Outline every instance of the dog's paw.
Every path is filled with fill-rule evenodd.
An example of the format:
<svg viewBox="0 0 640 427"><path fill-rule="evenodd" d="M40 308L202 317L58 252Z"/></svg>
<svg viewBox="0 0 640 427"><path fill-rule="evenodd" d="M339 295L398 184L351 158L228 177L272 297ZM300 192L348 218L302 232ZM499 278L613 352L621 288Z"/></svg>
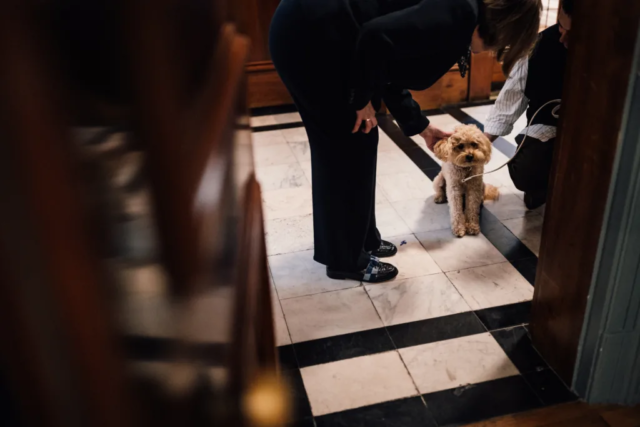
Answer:
<svg viewBox="0 0 640 427"><path fill-rule="evenodd" d="M452 231L455 236L460 237L464 237L466 233L466 227L463 225L455 225L452 227Z"/></svg>
<svg viewBox="0 0 640 427"><path fill-rule="evenodd" d="M471 235L476 235L480 234L480 228L479 224L473 223L469 223L466 227L466 234Z"/></svg>
<svg viewBox="0 0 640 427"><path fill-rule="evenodd" d="M447 202L447 200L446 195L442 194L443 195L436 195L434 198L434 202L437 204L443 204Z"/></svg>

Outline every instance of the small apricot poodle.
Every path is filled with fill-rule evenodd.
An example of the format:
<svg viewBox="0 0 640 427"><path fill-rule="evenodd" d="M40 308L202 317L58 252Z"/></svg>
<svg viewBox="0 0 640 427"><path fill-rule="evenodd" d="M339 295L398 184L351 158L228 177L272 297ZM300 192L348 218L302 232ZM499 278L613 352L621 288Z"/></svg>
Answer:
<svg viewBox="0 0 640 427"><path fill-rule="evenodd" d="M474 125L463 125L456 128L452 136L437 143L434 148L435 155L443 161L442 170L433 183L436 194L434 200L438 204L445 203L449 200L452 231L455 236L462 237L466 234L471 235L476 235L480 233L479 215L483 200L498 200L499 192L497 188L483 182L482 175L463 183L464 179L484 172L484 167L491 159L492 145L486 136Z"/></svg>

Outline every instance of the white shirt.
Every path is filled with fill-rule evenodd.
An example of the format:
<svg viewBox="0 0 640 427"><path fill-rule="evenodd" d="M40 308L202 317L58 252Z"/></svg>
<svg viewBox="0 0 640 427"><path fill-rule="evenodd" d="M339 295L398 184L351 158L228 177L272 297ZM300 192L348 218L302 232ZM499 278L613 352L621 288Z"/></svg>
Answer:
<svg viewBox="0 0 640 427"><path fill-rule="evenodd" d="M523 58L517 62L512 70L491 111L484 127L484 131L488 134L498 136L502 136L509 135L513 130L514 125L517 121L527 109L530 100L525 95L525 90L528 73L528 69L529 63L528 58ZM528 136L539 140L545 142L556 137L557 131L557 127L541 124L537 124L524 129L520 133L521 135L527 133Z"/></svg>

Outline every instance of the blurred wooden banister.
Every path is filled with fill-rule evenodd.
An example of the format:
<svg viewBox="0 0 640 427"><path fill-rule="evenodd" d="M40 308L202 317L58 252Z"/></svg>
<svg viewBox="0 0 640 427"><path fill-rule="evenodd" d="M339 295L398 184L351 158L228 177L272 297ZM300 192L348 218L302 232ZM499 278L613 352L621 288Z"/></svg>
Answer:
<svg viewBox="0 0 640 427"><path fill-rule="evenodd" d="M257 380L276 373L276 356L260 190L253 173L245 71L250 45L248 37L238 34L232 21L225 23L228 4L214 0L215 17L204 14L197 29L184 37L184 18L198 12L198 2L124 0L113 4L124 27L113 26L125 42L113 49L125 49L132 62L126 66L133 89L130 104L117 106L118 115L101 114L103 89L76 100L77 88L54 84L57 75L66 72L46 60L45 50L33 42L49 29L24 26L23 16L0 15L0 55L10 63L0 77L1 155L0 189L6 190L5 202L12 204L0 214L0 264L2 305L11 304L0 316L4 324L18 327L19 332L3 330L1 342L16 345L2 347L0 361L12 376L10 388L25 411L33 406L40 410L24 418L28 426L156 426L159 419L166 426L220 425L238 427L253 425L241 402ZM113 176L87 173L86 158L108 172L106 164L136 149L142 160L140 185L149 192L150 208L139 209L151 218L161 257L144 259L142 265L132 264L116 251L114 259L101 258L109 238L96 241L93 229L103 230L105 237L121 234L108 219L120 213L104 212L105 219L94 216L92 198L111 199L110 182L93 182ZM80 155L88 148L72 138L72 122L101 126L97 135L110 135L115 119L124 144L108 157ZM141 383L144 371L166 381ZM128 307L131 297L144 301L125 313L115 311ZM81 111L93 102L91 113L89 122ZM16 244L20 236L26 236L28 243ZM191 8L187 14L176 13L182 7ZM159 331L162 324L171 326L170 330ZM203 40L195 47L188 43L194 40Z"/></svg>

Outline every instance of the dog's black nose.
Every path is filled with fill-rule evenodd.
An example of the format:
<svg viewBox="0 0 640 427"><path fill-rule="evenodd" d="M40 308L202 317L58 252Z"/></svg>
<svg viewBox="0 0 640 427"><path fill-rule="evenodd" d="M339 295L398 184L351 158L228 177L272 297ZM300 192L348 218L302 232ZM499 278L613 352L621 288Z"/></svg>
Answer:
<svg viewBox="0 0 640 427"><path fill-rule="evenodd" d="M469 162L473 161L474 157L472 154L468 154L467 156L466 154L466 160Z"/></svg>

